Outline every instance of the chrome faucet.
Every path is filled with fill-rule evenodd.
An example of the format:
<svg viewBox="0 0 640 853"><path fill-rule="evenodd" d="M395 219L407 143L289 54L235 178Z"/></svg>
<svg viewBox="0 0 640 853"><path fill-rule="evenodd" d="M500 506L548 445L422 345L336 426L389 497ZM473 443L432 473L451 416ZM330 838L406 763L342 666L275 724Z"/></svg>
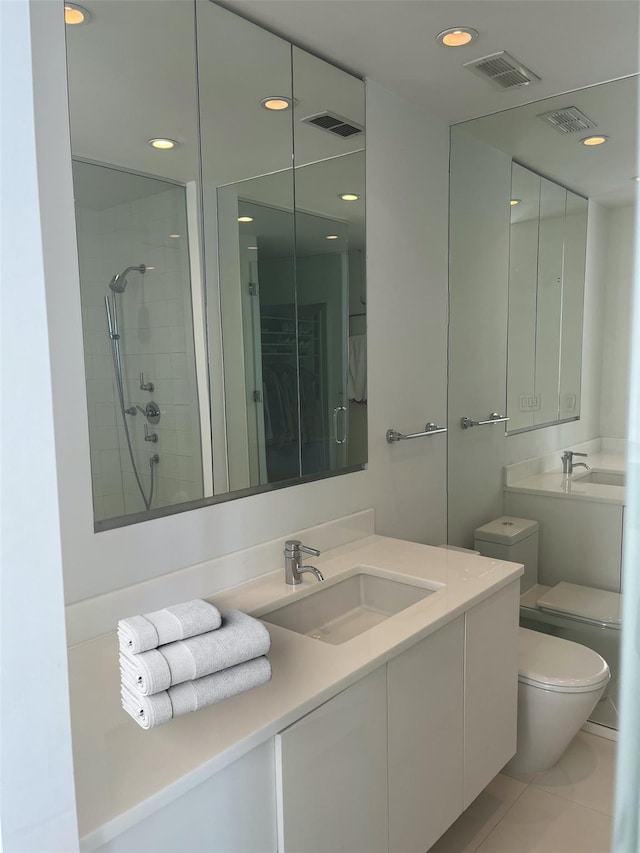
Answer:
<svg viewBox="0 0 640 853"><path fill-rule="evenodd" d="M296 585L302 583L302 578L299 576L304 573L312 573L318 581L323 581L324 577L318 569L312 566L302 566L301 562L304 553L316 556L320 556L320 551L309 547L302 544L300 540L286 540L284 549L285 565L285 580L288 585Z"/></svg>
<svg viewBox="0 0 640 853"><path fill-rule="evenodd" d="M589 454L566 450L562 455L561 458L563 465L563 474L568 475L572 474L574 469L577 467L583 467L588 470L590 470L590 466L586 463L580 462L574 464L573 457L576 456L585 457Z"/></svg>

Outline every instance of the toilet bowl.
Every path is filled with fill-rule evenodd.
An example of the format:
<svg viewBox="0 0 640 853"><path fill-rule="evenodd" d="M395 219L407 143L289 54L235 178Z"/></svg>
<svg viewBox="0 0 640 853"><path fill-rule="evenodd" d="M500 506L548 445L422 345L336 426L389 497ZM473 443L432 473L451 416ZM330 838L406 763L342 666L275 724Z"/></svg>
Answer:
<svg viewBox="0 0 640 853"><path fill-rule="evenodd" d="M524 628L519 628L518 720L517 752L505 768L508 772L523 774L546 770L558 761L601 697L610 678L608 665L600 655L585 646Z"/></svg>
<svg viewBox="0 0 640 853"><path fill-rule="evenodd" d="M610 679L609 665L598 653L581 644L521 627L519 633L518 735L516 754L507 766L507 770L516 773L542 772L557 762L575 735L587 720L601 697ZM521 581L521 594L537 587L538 522L527 519L501 517L475 530L474 546L481 555L525 564L525 571ZM575 590L561 591L558 601L562 600L566 613L567 603L575 598ZM553 594L546 606L556 606Z"/></svg>

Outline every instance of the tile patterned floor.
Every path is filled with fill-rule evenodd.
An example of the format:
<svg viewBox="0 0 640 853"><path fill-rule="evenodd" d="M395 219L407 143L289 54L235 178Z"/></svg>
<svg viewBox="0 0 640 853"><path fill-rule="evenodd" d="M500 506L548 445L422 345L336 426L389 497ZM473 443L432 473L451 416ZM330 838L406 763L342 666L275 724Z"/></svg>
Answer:
<svg viewBox="0 0 640 853"><path fill-rule="evenodd" d="M501 772L428 853L554 853L610 853L611 843L616 742L580 731L556 767L529 778L513 778Z"/></svg>

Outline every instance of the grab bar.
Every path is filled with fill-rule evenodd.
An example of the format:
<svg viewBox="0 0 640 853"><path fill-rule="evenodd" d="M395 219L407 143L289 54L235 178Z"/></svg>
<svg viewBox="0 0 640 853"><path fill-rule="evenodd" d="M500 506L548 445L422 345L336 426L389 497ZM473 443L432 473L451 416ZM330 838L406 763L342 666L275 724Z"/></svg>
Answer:
<svg viewBox="0 0 640 853"><path fill-rule="evenodd" d="M432 422L430 422L425 425L425 431L408 434L404 434L392 429L387 430L386 435L387 442L391 444L395 442L443 433L447 432L447 427L441 427Z"/></svg>
<svg viewBox="0 0 640 853"><path fill-rule="evenodd" d="M509 421L509 417L501 415L496 412L490 414L488 419L483 421L475 421L466 417L461 418L460 425L462 429L467 429L472 427L499 423L503 423Z"/></svg>

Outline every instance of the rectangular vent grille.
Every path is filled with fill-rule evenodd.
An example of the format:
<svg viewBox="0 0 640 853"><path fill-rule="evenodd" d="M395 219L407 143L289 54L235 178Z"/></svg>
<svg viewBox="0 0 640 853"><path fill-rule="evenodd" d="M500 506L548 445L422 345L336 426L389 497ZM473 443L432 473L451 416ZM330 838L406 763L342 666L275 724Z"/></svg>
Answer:
<svg viewBox="0 0 640 853"><path fill-rule="evenodd" d="M540 80L536 74L505 52L503 51L470 62L464 63L464 67L491 83L495 87L499 89L507 89L525 86Z"/></svg>
<svg viewBox="0 0 640 853"><path fill-rule="evenodd" d="M597 123L589 118L576 107L572 106L552 111L537 115L537 117L549 124L556 130L563 134L569 134L597 127Z"/></svg>
<svg viewBox="0 0 640 853"><path fill-rule="evenodd" d="M364 131L363 127L339 115L325 111L325 112L306 117L301 119L302 122L309 124L343 138L348 138L360 134Z"/></svg>

